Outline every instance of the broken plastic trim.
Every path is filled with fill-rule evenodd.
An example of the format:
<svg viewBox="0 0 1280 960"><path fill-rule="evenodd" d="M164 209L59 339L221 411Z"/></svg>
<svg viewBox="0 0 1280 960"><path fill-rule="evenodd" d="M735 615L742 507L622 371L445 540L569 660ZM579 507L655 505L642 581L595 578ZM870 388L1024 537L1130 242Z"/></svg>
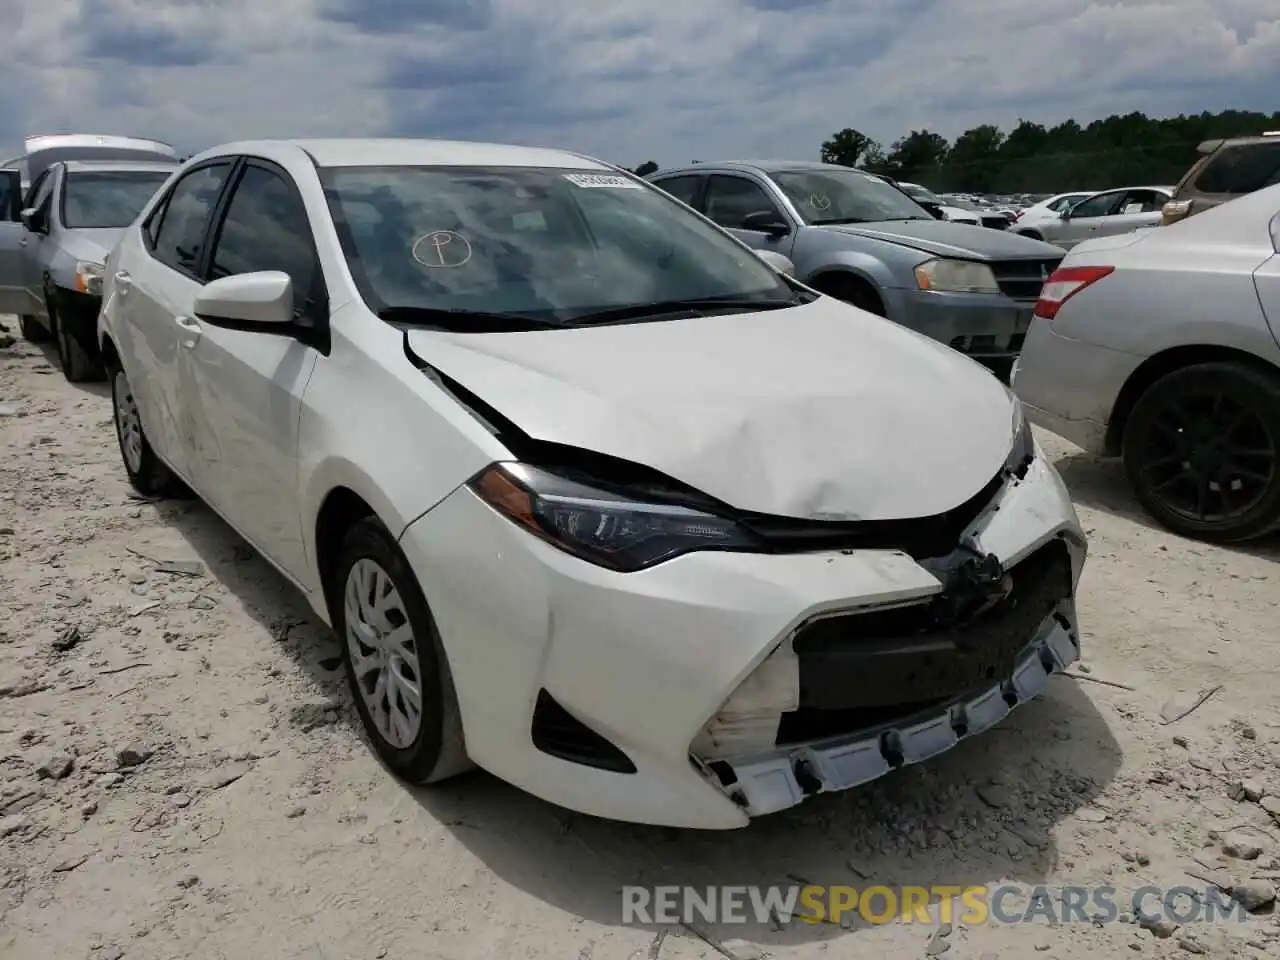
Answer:
<svg viewBox="0 0 1280 960"><path fill-rule="evenodd" d="M880 778L895 769L926 760L954 747L960 740L988 730L1018 706L1036 697L1044 688L1050 675L1063 671L1079 657L1078 642L1070 620L1061 611L1045 619L1039 637L1031 643L1006 681L938 710L872 732L866 731L777 748L750 756L704 762L692 757L694 765L715 778L716 785L754 818L795 806L812 794L845 790Z"/></svg>

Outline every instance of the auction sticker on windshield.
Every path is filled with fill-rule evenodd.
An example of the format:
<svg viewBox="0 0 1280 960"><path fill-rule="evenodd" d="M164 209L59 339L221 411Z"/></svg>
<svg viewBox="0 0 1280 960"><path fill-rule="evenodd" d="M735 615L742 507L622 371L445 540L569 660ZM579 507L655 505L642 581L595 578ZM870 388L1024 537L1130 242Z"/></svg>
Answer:
<svg viewBox="0 0 1280 960"><path fill-rule="evenodd" d="M643 189L640 184L624 176L597 174L565 174L563 178L581 188L610 188Z"/></svg>

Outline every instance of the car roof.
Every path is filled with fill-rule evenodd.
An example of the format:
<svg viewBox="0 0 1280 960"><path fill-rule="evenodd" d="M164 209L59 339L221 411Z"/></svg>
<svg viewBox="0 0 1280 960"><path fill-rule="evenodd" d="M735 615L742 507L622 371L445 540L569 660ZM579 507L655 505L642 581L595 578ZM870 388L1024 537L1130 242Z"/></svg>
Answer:
<svg viewBox="0 0 1280 960"><path fill-rule="evenodd" d="M179 168L180 164L154 161L108 160L74 160L62 162L67 172L171 172Z"/></svg>
<svg viewBox="0 0 1280 960"><path fill-rule="evenodd" d="M233 154L253 154L291 148L303 151L320 167L376 166L415 166L548 167L608 171L614 169L607 164L572 152L538 147L418 138L333 138L329 139L278 139L241 141L223 144L205 151L191 159Z"/></svg>
<svg viewBox="0 0 1280 960"><path fill-rule="evenodd" d="M35 135L24 138L24 154L28 155L50 149L58 149L92 147L103 147L117 149L134 149L152 151L160 153L172 153L176 160L177 155L176 150L169 144L162 141L127 136L79 133L74 134Z"/></svg>
<svg viewBox="0 0 1280 960"><path fill-rule="evenodd" d="M812 161L778 159L774 160L700 161L689 165L669 168L651 174L649 178L657 178L676 173L685 174L702 171L708 168L727 170L753 171L766 173L787 172L791 171L852 170L862 173L869 172L858 168Z"/></svg>

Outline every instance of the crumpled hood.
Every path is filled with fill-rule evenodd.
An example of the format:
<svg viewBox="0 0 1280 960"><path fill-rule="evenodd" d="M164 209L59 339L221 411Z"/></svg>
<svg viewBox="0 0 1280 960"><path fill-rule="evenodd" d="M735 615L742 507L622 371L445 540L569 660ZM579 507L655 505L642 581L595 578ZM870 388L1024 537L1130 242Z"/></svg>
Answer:
<svg viewBox="0 0 1280 960"><path fill-rule="evenodd" d="M982 260L1041 259L1064 256L1065 250L1054 245L1006 231L986 228L976 229L970 224L931 220L907 220L868 224L835 225L816 228L913 247L930 255Z"/></svg>
<svg viewBox="0 0 1280 960"><path fill-rule="evenodd" d="M74 259L98 263L102 263L124 233L124 228L71 229L62 235L61 244L63 251Z"/></svg>
<svg viewBox="0 0 1280 960"><path fill-rule="evenodd" d="M1013 409L1010 394L991 373L943 345L825 296L805 306L757 313L552 331L469 334L410 329L407 342L412 353L480 398L530 436L641 463L744 511L813 520L886 520L930 516L953 509L972 497L997 474L1011 450Z"/></svg>

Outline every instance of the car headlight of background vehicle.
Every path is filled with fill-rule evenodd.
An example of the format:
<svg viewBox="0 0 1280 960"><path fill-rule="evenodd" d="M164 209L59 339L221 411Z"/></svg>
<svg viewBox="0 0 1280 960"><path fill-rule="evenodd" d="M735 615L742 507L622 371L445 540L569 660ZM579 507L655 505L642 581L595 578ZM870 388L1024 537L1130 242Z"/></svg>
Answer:
<svg viewBox="0 0 1280 960"><path fill-rule="evenodd" d="M759 546L753 536L733 521L677 504L646 501L577 481L546 470L519 463L500 463L489 466L469 482L470 489L501 514L561 550L598 565L625 572L638 570L682 554L702 550L746 550Z"/></svg>
<svg viewBox="0 0 1280 960"><path fill-rule="evenodd" d="M100 263L89 261L78 261L76 265L75 278L76 288L83 293L98 296L102 295L102 284L104 273L104 266Z"/></svg>
<svg viewBox="0 0 1280 960"><path fill-rule="evenodd" d="M924 262L915 268L914 273L919 289L928 291L970 293L999 293L999 287L990 268L984 264L971 261L939 258Z"/></svg>

